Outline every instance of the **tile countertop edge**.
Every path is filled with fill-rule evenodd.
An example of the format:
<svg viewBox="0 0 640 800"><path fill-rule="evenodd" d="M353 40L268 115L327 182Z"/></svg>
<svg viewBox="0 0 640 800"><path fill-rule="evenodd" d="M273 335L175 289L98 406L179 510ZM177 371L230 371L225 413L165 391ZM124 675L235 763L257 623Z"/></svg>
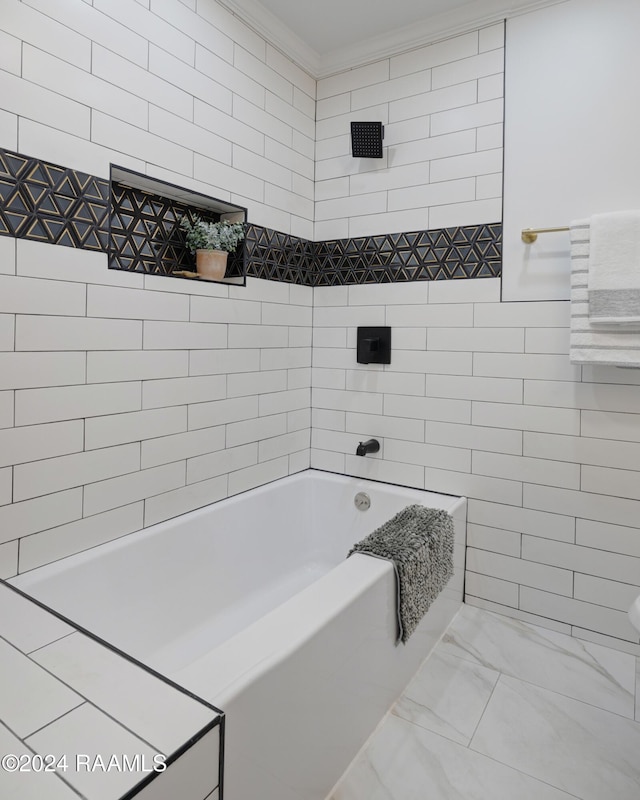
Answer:
<svg viewBox="0 0 640 800"><path fill-rule="evenodd" d="M168 768L179 760L212 731L219 727L219 767L212 773L211 791L222 790L222 756L224 748L224 713L209 702L152 669L40 602L4 580L0 580L0 607L10 603L10 615L0 615L0 636L14 646L33 665L45 669L30 655L72 635L79 633L137 669L211 712L211 718L206 724L199 727L180 745L164 756L167 769L161 772L152 771L126 789L125 793L118 796L117 800L129 800L142 793L159 777L169 773ZM18 615L32 613L29 636L20 636L21 625L17 623ZM98 704L86 697L80 688L78 693L88 705L104 713ZM72 684L47 670L48 674L73 689ZM34 749L21 739L26 753L31 754ZM13 621L13 632L8 623L9 616ZM138 738L136 731L123 727ZM69 781L62 780L69 787L73 786ZM58 721L51 719L48 725ZM114 720L121 728L121 722Z"/></svg>

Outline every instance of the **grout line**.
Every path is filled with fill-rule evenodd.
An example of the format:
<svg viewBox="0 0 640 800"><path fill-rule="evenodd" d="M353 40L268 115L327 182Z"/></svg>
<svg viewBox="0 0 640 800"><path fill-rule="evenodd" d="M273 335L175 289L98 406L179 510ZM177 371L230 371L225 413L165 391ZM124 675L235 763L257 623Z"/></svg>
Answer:
<svg viewBox="0 0 640 800"><path fill-rule="evenodd" d="M30 751L34 756L41 755L35 750L10 727L3 720L0 725L4 726L10 733L13 736L18 740L25 749ZM83 800L86 800L85 796L81 794L79 790L72 786L65 777L56 771L56 775L72 792Z"/></svg>
<svg viewBox="0 0 640 800"><path fill-rule="evenodd" d="M469 738L467 748L472 750L471 746L474 738L491 701L493 697L498 684L503 676L503 672L495 670L498 672L498 676L496 680L489 696L476 725L473 732Z"/></svg>

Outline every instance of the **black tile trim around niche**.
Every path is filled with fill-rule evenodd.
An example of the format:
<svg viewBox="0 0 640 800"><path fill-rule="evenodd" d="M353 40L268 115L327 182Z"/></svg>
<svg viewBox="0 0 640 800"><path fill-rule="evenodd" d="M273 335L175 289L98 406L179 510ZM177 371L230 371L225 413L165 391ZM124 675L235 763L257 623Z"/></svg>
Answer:
<svg viewBox="0 0 640 800"><path fill-rule="evenodd" d="M170 275L176 271L194 271L194 255L186 248L184 231L178 226L182 215L192 216L194 208L177 200L121 184L114 180L111 184L111 200L109 242L109 268L153 274ZM235 252L229 254L226 277L244 277L243 248L238 248ZM196 213L204 221L218 221L221 215L199 208Z"/></svg>
<svg viewBox="0 0 640 800"><path fill-rule="evenodd" d="M186 208L176 201L154 196L136 189L114 186L112 201L109 181L0 148L0 235L21 238L110 253L110 266L144 273L169 274L177 269L188 269L191 256L182 249L176 221ZM243 252L230 261L230 275L242 274L242 260L247 275L270 280L316 286L495 277L501 276L502 224L495 223L314 242L253 224L247 224ZM111 204L111 238L109 233Z"/></svg>

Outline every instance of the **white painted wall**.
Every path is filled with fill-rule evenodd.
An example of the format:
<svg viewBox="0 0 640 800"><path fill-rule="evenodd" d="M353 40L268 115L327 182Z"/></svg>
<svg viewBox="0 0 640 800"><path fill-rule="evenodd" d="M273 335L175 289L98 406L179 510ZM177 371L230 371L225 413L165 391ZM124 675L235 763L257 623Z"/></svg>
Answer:
<svg viewBox="0 0 640 800"><path fill-rule="evenodd" d="M572 0L507 20L506 62L503 300L548 300L569 298L569 233L542 234L534 245L525 245L520 238L521 228L566 226L573 220L608 211L640 207L640 105L636 102L640 57L637 34L640 29L640 4L635 0Z"/></svg>

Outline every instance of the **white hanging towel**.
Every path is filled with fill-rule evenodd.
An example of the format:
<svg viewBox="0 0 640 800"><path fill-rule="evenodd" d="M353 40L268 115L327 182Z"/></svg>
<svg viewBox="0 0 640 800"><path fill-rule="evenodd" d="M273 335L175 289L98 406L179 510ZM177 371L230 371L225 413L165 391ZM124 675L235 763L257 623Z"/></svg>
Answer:
<svg viewBox="0 0 640 800"><path fill-rule="evenodd" d="M640 367L640 333L623 326L606 328L592 324L589 314L588 282L590 261L590 219L573 221L570 225L571 247L571 312L570 335L570 359L572 363L610 365L624 367Z"/></svg>
<svg viewBox="0 0 640 800"><path fill-rule="evenodd" d="M590 248L588 284L589 319L592 325L611 327L625 326L640 329L640 211L634 210L594 215L590 220Z"/></svg>

